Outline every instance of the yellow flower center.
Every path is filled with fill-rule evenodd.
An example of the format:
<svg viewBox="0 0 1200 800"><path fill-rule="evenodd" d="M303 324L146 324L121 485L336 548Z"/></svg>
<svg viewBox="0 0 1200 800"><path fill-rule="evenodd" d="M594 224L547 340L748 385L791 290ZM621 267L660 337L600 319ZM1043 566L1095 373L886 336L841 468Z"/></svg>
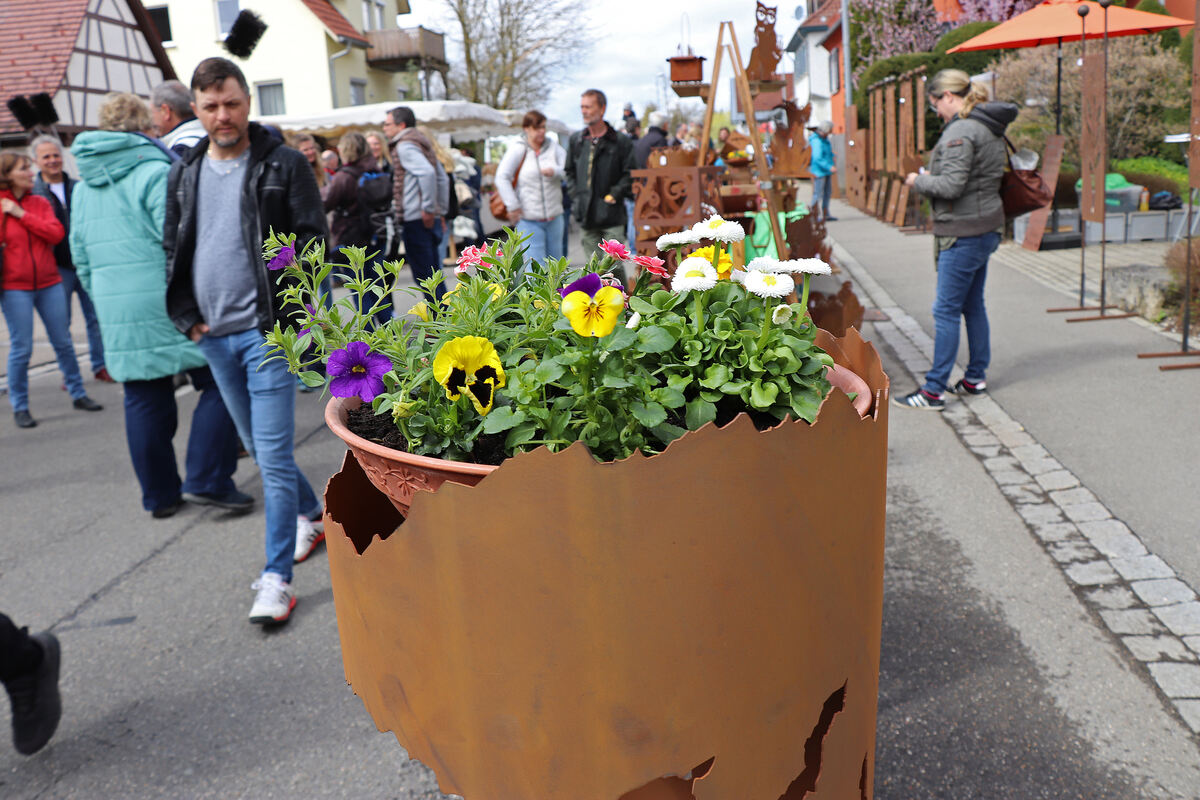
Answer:
<svg viewBox="0 0 1200 800"><path fill-rule="evenodd" d="M366 371L365 367L361 364L357 364L353 366L351 371L355 373L365 373Z"/></svg>
<svg viewBox="0 0 1200 800"><path fill-rule="evenodd" d="M715 230L721 226L725 222L722 218L718 217L714 217L709 223L708 227Z"/></svg>
<svg viewBox="0 0 1200 800"><path fill-rule="evenodd" d="M765 274L763 277L763 283L768 286L775 286L778 282L776 278L773 274Z"/></svg>
<svg viewBox="0 0 1200 800"><path fill-rule="evenodd" d="M700 278L705 276L704 270L696 268L692 268L685 272L685 277L692 278Z"/></svg>

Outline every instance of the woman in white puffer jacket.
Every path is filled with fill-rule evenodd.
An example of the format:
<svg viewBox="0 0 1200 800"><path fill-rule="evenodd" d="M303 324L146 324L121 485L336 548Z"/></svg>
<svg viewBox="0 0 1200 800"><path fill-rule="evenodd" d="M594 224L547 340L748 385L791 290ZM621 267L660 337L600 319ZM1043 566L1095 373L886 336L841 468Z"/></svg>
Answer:
<svg viewBox="0 0 1200 800"><path fill-rule="evenodd" d="M525 140L507 150L498 167L495 182L517 231L530 237L527 243L529 261L543 262L548 258L563 258L564 226L566 222L562 201L562 185L566 155L564 148L546 137L546 116L533 109L524 116L522 126Z"/></svg>

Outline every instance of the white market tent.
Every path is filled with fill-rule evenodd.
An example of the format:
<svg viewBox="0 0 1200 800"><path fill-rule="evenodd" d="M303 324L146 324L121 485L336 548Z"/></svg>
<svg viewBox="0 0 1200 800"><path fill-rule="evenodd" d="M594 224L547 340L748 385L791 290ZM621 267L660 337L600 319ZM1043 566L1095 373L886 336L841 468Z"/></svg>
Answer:
<svg viewBox="0 0 1200 800"><path fill-rule="evenodd" d="M411 108L420 126L426 127L444 141L443 136L458 142L472 141L520 132L520 122L525 112L497 110L486 105L464 101L429 101L388 102L345 107L310 115L272 115L256 118L262 124L273 125L288 133L307 133L335 138L350 130L362 131L380 128L387 112L400 104ZM548 122L548 128L566 133L570 130L561 122L553 119L553 128Z"/></svg>

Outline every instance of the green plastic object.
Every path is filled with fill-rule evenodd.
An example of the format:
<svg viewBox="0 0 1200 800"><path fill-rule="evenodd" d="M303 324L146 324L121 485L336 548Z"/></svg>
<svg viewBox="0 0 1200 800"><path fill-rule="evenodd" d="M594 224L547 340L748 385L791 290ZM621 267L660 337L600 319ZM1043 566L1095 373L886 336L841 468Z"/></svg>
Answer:
<svg viewBox="0 0 1200 800"><path fill-rule="evenodd" d="M767 210L758 210L753 216L753 234L744 240L745 256L747 263L754 258L762 256L773 258L778 258L777 250L772 233ZM786 230L786 226L789 221L795 221L808 215L809 211L807 205L798 202L796 209L790 212L778 212L778 218L781 230Z"/></svg>
<svg viewBox="0 0 1200 800"><path fill-rule="evenodd" d="M1105 177L1106 206L1121 206L1121 201L1119 197L1108 196L1108 193L1128 189L1136 185L1130 183L1121 173L1107 173ZM1075 185L1077 196L1081 196L1082 190L1082 178L1079 178Z"/></svg>

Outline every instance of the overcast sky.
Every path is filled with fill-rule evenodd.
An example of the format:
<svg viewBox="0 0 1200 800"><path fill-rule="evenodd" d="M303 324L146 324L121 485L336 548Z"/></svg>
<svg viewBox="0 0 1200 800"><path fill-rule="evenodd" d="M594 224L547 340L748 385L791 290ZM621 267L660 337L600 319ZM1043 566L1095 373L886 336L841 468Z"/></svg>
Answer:
<svg viewBox="0 0 1200 800"><path fill-rule="evenodd" d="M596 44L552 94L543 112L573 128L580 125L579 96L582 90L595 87L604 91L609 101L607 118L614 123L619 121L624 103L631 102L640 118L646 102L656 102L660 92L657 76L667 74L666 58L674 55L687 30L682 21L685 7L690 18L690 44L696 55L704 55L705 81L710 79L720 20L732 20L744 61L754 46L755 4L752 0L739 0L735 3L700 0L688 4L648 0L607 0L592 6L590 23L596 30ZM413 13L399 17L400 26L409 27L419 24L446 33L448 50L455 35L450 24L442 18L438 0L409 0ZM796 3L780 2L775 31L785 45L794 31ZM721 83L727 86L731 73L727 59L721 69ZM717 108L729 108L727 90L717 97ZM680 100L667 88L667 100L672 103ZM790 72L790 60L786 53L781 64Z"/></svg>

